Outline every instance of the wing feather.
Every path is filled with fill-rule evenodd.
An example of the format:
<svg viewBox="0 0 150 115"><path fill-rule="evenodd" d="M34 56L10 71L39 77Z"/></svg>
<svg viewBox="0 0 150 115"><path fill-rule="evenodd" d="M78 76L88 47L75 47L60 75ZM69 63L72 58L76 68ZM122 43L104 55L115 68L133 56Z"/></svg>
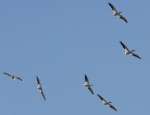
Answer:
<svg viewBox="0 0 150 115"><path fill-rule="evenodd" d="M120 42L120 43L123 48L128 50L129 51L128 47L121 41Z"/></svg>
<svg viewBox="0 0 150 115"><path fill-rule="evenodd" d="M117 111L117 109L111 104L109 104L109 107L115 111Z"/></svg>
<svg viewBox="0 0 150 115"><path fill-rule="evenodd" d="M45 101L46 101L46 97L42 89L41 94L42 96Z"/></svg>
<svg viewBox="0 0 150 115"><path fill-rule="evenodd" d="M90 94L94 95L94 92L92 88L90 87L88 87L88 90L92 93Z"/></svg>
<svg viewBox="0 0 150 115"><path fill-rule="evenodd" d="M37 84L41 84L40 81L39 77L37 76L36 78Z"/></svg>
<svg viewBox="0 0 150 115"><path fill-rule="evenodd" d="M6 72L3 72L4 75L8 75L6 76L12 77L12 75Z"/></svg>
<svg viewBox="0 0 150 115"><path fill-rule="evenodd" d="M22 81L24 80L20 77L15 77L19 80Z"/></svg>
<svg viewBox="0 0 150 115"><path fill-rule="evenodd" d="M87 75L85 73L85 81L88 82L89 82Z"/></svg>
<svg viewBox="0 0 150 115"><path fill-rule="evenodd" d="M107 102L107 100L99 94L97 94L97 95L101 101L105 102L106 104Z"/></svg>
<svg viewBox="0 0 150 115"><path fill-rule="evenodd" d="M139 59L141 59L141 58L138 54L132 53L133 56Z"/></svg>
<svg viewBox="0 0 150 115"><path fill-rule="evenodd" d="M120 15L120 19L121 19L126 23L128 23L128 20L126 19L127 18L122 15Z"/></svg>
<svg viewBox="0 0 150 115"><path fill-rule="evenodd" d="M111 8L113 10L117 12L117 10L113 4L109 2L108 4Z"/></svg>

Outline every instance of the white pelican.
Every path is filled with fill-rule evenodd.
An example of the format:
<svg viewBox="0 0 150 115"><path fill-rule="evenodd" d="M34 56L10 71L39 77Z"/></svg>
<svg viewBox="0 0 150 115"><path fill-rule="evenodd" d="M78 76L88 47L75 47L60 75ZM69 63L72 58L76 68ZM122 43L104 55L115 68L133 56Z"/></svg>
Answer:
<svg viewBox="0 0 150 115"><path fill-rule="evenodd" d="M22 78L12 74L5 72L3 72L3 74L8 76L9 77L13 80L17 80L15 79L22 81L24 80Z"/></svg>
<svg viewBox="0 0 150 115"><path fill-rule="evenodd" d="M120 43L124 50L125 55L131 55L139 59L141 59L141 58L138 54L134 53L136 51L134 50L130 50L121 40Z"/></svg>
<svg viewBox="0 0 150 115"><path fill-rule="evenodd" d="M46 101L46 98L43 91L42 85L38 76L36 78L37 84L37 88L39 92L42 96L45 101Z"/></svg>
<svg viewBox="0 0 150 115"><path fill-rule="evenodd" d="M94 92L91 87L93 85L91 84L90 83L86 74L85 73L85 77L84 84L83 85L88 88L88 90L92 93L90 94L94 95Z"/></svg>
<svg viewBox="0 0 150 115"><path fill-rule="evenodd" d="M113 106L111 101L107 101L105 98L98 94L97 95L104 105L105 105L111 108L112 110L117 111L117 109Z"/></svg>
<svg viewBox="0 0 150 115"><path fill-rule="evenodd" d="M109 3L107 4L111 7L112 11L112 15L115 16L117 16L121 19L126 23L128 23L128 19L127 21L126 16L125 18L122 14L122 12L118 11L113 4Z"/></svg>

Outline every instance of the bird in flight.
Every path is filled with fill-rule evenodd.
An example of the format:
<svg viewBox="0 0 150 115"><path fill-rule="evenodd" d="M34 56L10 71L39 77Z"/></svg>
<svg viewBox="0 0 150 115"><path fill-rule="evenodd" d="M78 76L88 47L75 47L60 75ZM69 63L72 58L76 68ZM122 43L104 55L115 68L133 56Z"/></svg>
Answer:
<svg viewBox="0 0 150 115"><path fill-rule="evenodd" d="M102 103L110 108L115 111L117 111L116 107L112 105L112 102L111 101L107 101L105 98L98 94L97 93L98 98L102 101Z"/></svg>
<svg viewBox="0 0 150 115"><path fill-rule="evenodd" d="M112 10L112 14L113 16L117 16L126 23L128 23L128 19L127 21L126 17L123 16L121 11L118 11L113 4L109 2L108 5L110 6Z"/></svg>
<svg viewBox="0 0 150 115"><path fill-rule="evenodd" d="M22 78L15 75L11 74L7 72L3 72L3 74L8 76L9 77L13 80L18 80L23 81L23 79Z"/></svg>
<svg viewBox="0 0 150 115"><path fill-rule="evenodd" d="M90 94L94 95L94 92L92 88L91 89L92 84L90 84L90 83L86 74L85 73L85 78L83 86L84 85L87 89L88 87L88 90L92 93Z"/></svg>
<svg viewBox="0 0 150 115"><path fill-rule="evenodd" d="M46 97L43 90L42 85L38 76L36 78L37 84L37 88L39 92L42 96L45 101L46 101Z"/></svg>
<svg viewBox="0 0 150 115"><path fill-rule="evenodd" d="M136 50L132 50L128 49L128 48L121 40L120 43L124 50L125 55L131 55L139 59L141 59L141 58L138 54L134 53L135 51Z"/></svg>

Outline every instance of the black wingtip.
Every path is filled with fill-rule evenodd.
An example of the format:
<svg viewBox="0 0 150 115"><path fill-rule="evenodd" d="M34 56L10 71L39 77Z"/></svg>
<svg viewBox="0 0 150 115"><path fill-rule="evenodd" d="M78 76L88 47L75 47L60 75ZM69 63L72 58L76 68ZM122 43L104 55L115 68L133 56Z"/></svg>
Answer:
<svg viewBox="0 0 150 115"><path fill-rule="evenodd" d="M99 97L101 97L101 95L99 94L95 94Z"/></svg>
<svg viewBox="0 0 150 115"><path fill-rule="evenodd" d="M87 77L87 74L85 72L84 77Z"/></svg>
<svg viewBox="0 0 150 115"><path fill-rule="evenodd" d="M37 85L38 84L40 84L40 80L38 76L36 76Z"/></svg>
<svg viewBox="0 0 150 115"><path fill-rule="evenodd" d="M3 72L3 74L9 74L7 72Z"/></svg>
<svg viewBox="0 0 150 115"><path fill-rule="evenodd" d="M108 2L108 5L112 5L112 3Z"/></svg>
<svg viewBox="0 0 150 115"><path fill-rule="evenodd" d="M36 76L36 79L39 80L39 78L40 77Z"/></svg>
<svg viewBox="0 0 150 115"><path fill-rule="evenodd" d="M120 41L119 40L120 44L124 43L121 41Z"/></svg>
<svg viewBox="0 0 150 115"><path fill-rule="evenodd" d="M21 78L17 78L21 81L23 81L23 79Z"/></svg>
<svg viewBox="0 0 150 115"><path fill-rule="evenodd" d="M108 2L108 4L111 8L112 10L115 9L114 5L112 3Z"/></svg>
<svg viewBox="0 0 150 115"><path fill-rule="evenodd" d="M44 96L43 95L43 100L46 101L48 99Z"/></svg>
<svg viewBox="0 0 150 115"><path fill-rule="evenodd" d="M86 73L84 76L85 77L85 81L88 81L88 78Z"/></svg>
<svg viewBox="0 0 150 115"><path fill-rule="evenodd" d="M123 47L124 49L125 47L125 45L121 40L120 43Z"/></svg>

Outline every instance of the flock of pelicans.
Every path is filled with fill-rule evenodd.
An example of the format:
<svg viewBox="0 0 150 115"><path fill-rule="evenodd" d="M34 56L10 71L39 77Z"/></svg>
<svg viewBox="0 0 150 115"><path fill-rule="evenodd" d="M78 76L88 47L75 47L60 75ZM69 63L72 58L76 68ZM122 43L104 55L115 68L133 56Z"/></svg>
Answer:
<svg viewBox="0 0 150 115"><path fill-rule="evenodd" d="M135 50L131 49L128 48L126 44L121 41L120 42L120 43L124 51L124 53L126 56L130 55L128 56L132 56L138 59L142 59L141 58L136 52L135 54ZM116 8L113 4L109 2L108 4L112 10L112 15L117 17L122 20L126 23L128 23L128 21L126 17L122 15L122 12L118 11ZM111 101L107 101L104 97L99 94L96 94L96 95L104 105L105 105L112 109L112 110L117 111L117 108L113 105ZM93 92L92 86L86 74L85 75L84 86L90 91L92 95L95 95L94 90Z"/></svg>
<svg viewBox="0 0 150 115"><path fill-rule="evenodd" d="M41 82L38 76L36 76L37 88L39 92L42 96L45 101L46 101L46 97L43 90ZM8 73L9 72L3 72L3 74L7 76L13 80L16 80L23 81L23 78L20 77L16 75Z"/></svg>
<svg viewBox="0 0 150 115"><path fill-rule="evenodd" d="M131 49L128 48L126 44L124 44L121 40L120 43L121 45L124 50L125 55L130 55L139 59L141 59L141 58L137 53L136 55L135 50ZM118 11L112 3L108 3L108 4L112 10L112 12L113 16L117 16L118 17L126 23L128 23L128 21L122 14L122 12ZM113 106L111 101L107 101L104 97L99 94L97 94L97 96L102 102L102 103L110 108L115 111L117 111L117 109L114 105ZM39 92L45 101L46 101L46 97L43 90L41 82L38 76L36 76L36 80L38 92ZM90 91L92 95L96 95L95 94L92 88L92 85L89 80L86 74L85 73L84 83L83 85ZM17 76L13 74L11 74L7 72L3 72L3 74L7 76L13 80L17 80L22 81L24 80L22 78Z"/></svg>
<svg viewBox="0 0 150 115"><path fill-rule="evenodd" d="M102 101L103 104L111 108L112 110L117 111L116 107L114 105L113 106L111 101L107 101L106 99L99 94L97 94L98 98ZM91 86L92 86L92 85L89 80L86 74L85 75L85 80L83 85L87 88L88 88L88 89L91 93L93 96L95 94Z"/></svg>
<svg viewBox="0 0 150 115"><path fill-rule="evenodd" d="M118 11L115 6L111 3L109 3L107 4L111 7L113 16L117 16L118 17L126 23L128 23L128 21L126 17L122 15L122 12ZM137 53L136 55L135 50L132 49L131 51L121 40L120 43L124 50L125 55L130 55L135 57L139 59L141 59L141 58Z"/></svg>

